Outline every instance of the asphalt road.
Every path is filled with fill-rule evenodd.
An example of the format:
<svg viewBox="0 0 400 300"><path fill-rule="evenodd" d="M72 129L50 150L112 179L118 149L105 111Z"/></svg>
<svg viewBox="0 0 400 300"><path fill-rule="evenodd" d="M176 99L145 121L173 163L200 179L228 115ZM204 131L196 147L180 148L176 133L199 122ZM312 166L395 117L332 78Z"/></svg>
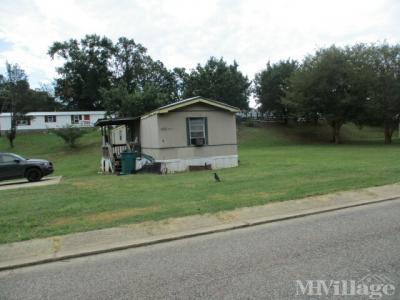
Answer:
<svg viewBox="0 0 400 300"><path fill-rule="evenodd" d="M298 280L305 286L305 280L354 280L358 282L366 276L386 280L396 288L395 294L391 296L381 295L383 299L400 299L400 200L388 202L344 210L200 237L139 248L14 270L0 273L0 299L164 299L168 298L179 299L261 299L327 299L319 296L303 296ZM343 296L332 299L370 299L366 296L361 297ZM332 297L332 288L328 295Z"/></svg>

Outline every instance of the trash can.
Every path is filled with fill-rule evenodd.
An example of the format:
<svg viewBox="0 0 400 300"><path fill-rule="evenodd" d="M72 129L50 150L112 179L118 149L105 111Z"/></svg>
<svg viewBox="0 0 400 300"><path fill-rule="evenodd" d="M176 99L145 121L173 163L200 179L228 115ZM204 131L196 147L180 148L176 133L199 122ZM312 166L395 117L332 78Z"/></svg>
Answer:
<svg viewBox="0 0 400 300"><path fill-rule="evenodd" d="M132 152L122 152L121 155L121 174L131 174L135 172L136 168L136 153Z"/></svg>

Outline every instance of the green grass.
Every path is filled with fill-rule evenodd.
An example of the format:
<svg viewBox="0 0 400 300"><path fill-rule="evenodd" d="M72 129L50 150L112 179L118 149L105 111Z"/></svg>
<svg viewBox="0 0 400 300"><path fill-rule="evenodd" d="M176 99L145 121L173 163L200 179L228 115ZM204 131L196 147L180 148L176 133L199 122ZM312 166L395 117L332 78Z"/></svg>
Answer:
<svg viewBox="0 0 400 300"><path fill-rule="evenodd" d="M64 175L64 181L59 185L16 190L0 191L0 243L10 242L114 226L123 224L203 213L210 213L239 207L256 205L343 190L386 184L400 181L399 147L397 138L393 145L383 146L382 130L374 128L365 128L361 130L353 126L343 127L343 136L346 143L341 145L328 144L330 129L323 126L315 128L306 126L286 128L274 126L263 128L239 127L239 144L240 167L217 171L224 182L214 183L211 171L180 173L165 176L148 174L126 176L98 175L100 156L100 134L95 131L82 138L78 148L72 150L63 145L62 140L51 134L40 134L18 135L14 151L26 157L51 159L55 164L57 175ZM3 136L0 140L0 151L10 151Z"/></svg>

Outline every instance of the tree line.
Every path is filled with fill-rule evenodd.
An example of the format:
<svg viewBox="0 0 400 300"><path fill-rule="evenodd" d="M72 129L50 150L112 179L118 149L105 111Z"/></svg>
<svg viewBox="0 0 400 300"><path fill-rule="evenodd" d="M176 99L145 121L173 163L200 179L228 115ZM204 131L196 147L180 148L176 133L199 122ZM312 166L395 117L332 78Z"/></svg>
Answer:
<svg viewBox="0 0 400 300"><path fill-rule="evenodd" d="M161 106L190 97L199 96L215 99L240 108L245 111L249 109L249 96L253 95L261 111L281 116L285 124L291 119L302 120L316 123L323 118L332 128L332 142L340 143L340 129L346 122L352 122L360 126L365 125L383 126L384 130L385 142L391 143L393 133L399 123L400 101L400 46L386 44L359 44L343 47L332 46L320 49L299 61L289 59L273 63L268 62L265 68L256 74L252 81L239 70L237 62L229 64L222 58L210 57L204 65L199 64L193 69L178 68L168 69L161 61L152 59L145 47L131 39L122 36L115 42L108 38L97 35L87 35L80 40L74 39L54 43L49 47L48 54L51 59L62 59L63 65L56 69L58 75L54 82L54 93L43 90L31 90L25 72L16 65L7 64L7 73L0 77L0 105L4 111L13 111L14 126L26 111L49 110L105 110L110 114L121 116L137 116Z"/></svg>
<svg viewBox="0 0 400 300"><path fill-rule="evenodd" d="M300 62L292 60L281 61L273 64L268 63L265 69L256 74L254 81L254 93L262 111L268 111L282 116L287 121L290 117L302 118L311 122L317 122L322 118L332 127L332 142L340 144L340 130L344 123L351 122L360 126L367 125L382 126L384 130L385 143L391 144L393 132L399 127L400 107L400 45L390 45L386 43L381 44L357 44L352 46L340 47L333 46L321 49L306 57Z"/></svg>

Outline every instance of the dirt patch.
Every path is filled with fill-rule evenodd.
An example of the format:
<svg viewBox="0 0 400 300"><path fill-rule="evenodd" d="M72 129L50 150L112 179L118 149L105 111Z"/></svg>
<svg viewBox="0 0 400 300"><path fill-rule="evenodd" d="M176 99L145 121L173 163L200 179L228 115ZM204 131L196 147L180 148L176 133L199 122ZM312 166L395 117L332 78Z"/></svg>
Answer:
<svg viewBox="0 0 400 300"><path fill-rule="evenodd" d="M227 195L218 193L216 194L212 194L207 197L208 199L213 200L217 200L222 201L229 200L233 197L231 195Z"/></svg>
<svg viewBox="0 0 400 300"><path fill-rule="evenodd" d="M59 252L62 248L62 241L61 237L54 237L52 240L52 252L55 253Z"/></svg>
<svg viewBox="0 0 400 300"><path fill-rule="evenodd" d="M72 183L73 186L79 188L93 188L98 186L98 183L93 181L78 181L80 182L76 182Z"/></svg>
<svg viewBox="0 0 400 300"><path fill-rule="evenodd" d="M218 213L215 215L217 219L226 223L229 222L233 221L238 219L238 214L234 212L230 211L232 212L226 212Z"/></svg>
<svg viewBox="0 0 400 300"><path fill-rule="evenodd" d="M113 221L127 217L139 215L146 213L147 212L159 210L159 206L151 206L153 207L137 208L129 208L120 210L104 212L100 212L91 214L84 215L79 217L70 217L58 218L51 224L61 226L66 225L70 225L75 223L82 222L93 224L101 222L105 223L109 223Z"/></svg>
<svg viewBox="0 0 400 300"><path fill-rule="evenodd" d="M186 188L196 188L196 184L194 183L185 183L182 185Z"/></svg>
<svg viewBox="0 0 400 300"><path fill-rule="evenodd" d="M115 211L107 212L103 212L85 216L85 220L90 223L105 222L110 222L112 221L130 216L140 215L147 212L155 210L159 207L147 207L145 208L132 208Z"/></svg>
<svg viewBox="0 0 400 300"><path fill-rule="evenodd" d="M51 225L62 226L66 225L70 225L76 222L77 219L76 218L72 218L64 217L62 218L58 218L51 223Z"/></svg>

